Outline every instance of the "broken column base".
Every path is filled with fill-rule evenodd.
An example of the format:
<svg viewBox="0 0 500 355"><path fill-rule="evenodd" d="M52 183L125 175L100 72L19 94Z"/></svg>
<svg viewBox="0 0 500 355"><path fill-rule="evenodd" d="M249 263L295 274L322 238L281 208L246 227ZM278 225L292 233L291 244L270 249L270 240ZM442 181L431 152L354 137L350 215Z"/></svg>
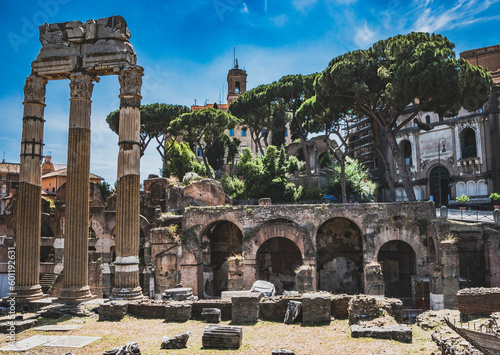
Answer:
<svg viewBox="0 0 500 355"><path fill-rule="evenodd" d="M40 299L44 297L41 286L39 285L35 285L33 286L15 286L14 290L16 302L28 302Z"/></svg>
<svg viewBox="0 0 500 355"><path fill-rule="evenodd" d="M96 298L96 296L92 295L90 291L90 286L81 287L63 288L58 298L58 302L65 303L80 303Z"/></svg>
<svg viewBox="0 0 500 355"><path fill-rule="evenodd" d="M442 294L436 294L430 293L430 309L434 311L436 311L444 309L444 295Z"/></svg>
<svg viewBox="0 0 500 355"><path fill-rule="evenodd" d="M128 289L124 288L118 289L120 288L113 288L112 291L111 299L122 300L139 300L144 298L141 287L135 287L137 288Z"/></svg>
<svg viewBox="0 0 500 355"><path fill-rule="evenodd" d="M412 343L412 330L406 325L399 324L395 325L391 325L379 327L366 327L358 325L351 325L351 337L355 338L364 337L368 337L378 339L389 339L407 343Z"/></svg>

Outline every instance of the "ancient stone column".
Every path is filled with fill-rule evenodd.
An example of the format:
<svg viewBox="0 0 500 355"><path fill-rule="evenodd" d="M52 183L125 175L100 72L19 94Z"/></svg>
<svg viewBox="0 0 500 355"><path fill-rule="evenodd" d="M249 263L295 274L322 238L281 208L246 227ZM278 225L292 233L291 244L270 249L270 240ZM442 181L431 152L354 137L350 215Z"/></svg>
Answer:
<svg viewBox="0 0 500 355"><path fill-rule="evenodd" d="M39 281L40 244L41 226L41 167L42 159L45 95L47 80L31 74L26 80L24 90L25 97L24 102L23 124L20 161L20 181L17 191L16 251L15 268L16 272L14 292L17 294L16 301L29 301L41 298L43 295Z"/></svg>
<svg viewBox="0 0 500 355"><path fill-rule="evenodd" d="M116 253L114 287L112 291L112 298L121 299L138 299L143 297L139 281L139 256L140 234L140 105L143 68L136 66L124 68L119 74L120 90L119 152L118 159L118 171L116 217Z"/></svg>
<svg viewBox="0 0 500 355"><path fill-rule="evenodd" d="M70 88L71 90L67 166L65 224L64 267L63 286L58 300L68 303L81 302L92 297L88 283L88 241L89 229L90 149L91 134L90 129L91 99L93 84L93 79L88 75L80 73L71 74Z"/></svg>

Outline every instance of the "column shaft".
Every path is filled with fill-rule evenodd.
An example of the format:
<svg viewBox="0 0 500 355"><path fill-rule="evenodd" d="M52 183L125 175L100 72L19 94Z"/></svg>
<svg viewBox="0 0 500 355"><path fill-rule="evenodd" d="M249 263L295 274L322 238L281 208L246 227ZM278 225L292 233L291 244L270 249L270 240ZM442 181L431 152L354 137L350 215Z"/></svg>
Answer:
<svg viewBox="0 0 500 355"><path fill-rule="evenodd" d="M143 71L141 67L124 68L119 75L121 88L120 99L119 148L116 217L116 251L114 287L112 291L112 298L129 299L138 299L143 297L139 279L140 214L140 102L141 98L140 93Z"/></svg>
<svg viewBox="0 0 500 355"><path fill-rule="evenodd" d="M71 76L71 88L70 111L68 144L66 192L64 265L63 286L59 299L64 302L81 302L92 297L88 283L88 247L89 225L89 196L90 182L89 178L90 168L90 129L91 97L93 85L91 76L78 73Z"/></svg>
<svg viewBox="0 0 500 355"><path fill-rule="evenodd" d="M18 301L30 301L43 297L39 280L40 245L41 225L41 168L43 148L43 131L45 99L45 93L47 80L31 74L26 80L24 90L25 98L24 102L23 125L20 160L20 182L17 190L16 229L16 274L14 291Z"/></svg>

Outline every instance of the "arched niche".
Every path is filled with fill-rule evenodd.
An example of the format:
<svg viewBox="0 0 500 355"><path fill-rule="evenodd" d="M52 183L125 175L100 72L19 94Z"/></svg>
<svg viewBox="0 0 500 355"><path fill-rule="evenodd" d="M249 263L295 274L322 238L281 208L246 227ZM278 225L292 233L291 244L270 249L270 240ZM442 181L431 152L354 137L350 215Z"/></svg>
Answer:
<svg viewBox="0 0 500 355"><path fill-rule="evenodd" d="M413 248L406 242L399 240L393 240L383 244L378 253L377 257L377 261L381 264L384 277L385 293L386 297L400 298L405 305L412 305L411 277L416 274L416 254Z"/></svg>
<svg viewBox="0 0 500 355"><path fill-rule="evenodd" d="M240 229L234 223L227 221L216 221L209 225L202 234L203 262L203 282L204 296L207 298L220 297L222 291L227 290L228 276L228 268L227 259L234 255L241 255L242 251L243 235Z"/></svg>
<svg viewBox="0 0 500 355"><path fill-rule="evenodd" d="M287 238L281 237L274 237L265 241L259 248L256 255L257 279L267 281L273 283L278 294L282 294L285 291L290 291L295 289L295 271L303 262L301 253L298 247L294 242Z"/></svg>
<svg viewBox="0 0 500 355"><path fill-rule="evenodd" d="M322 224L318 230L316 238L317 249L318 287L321 290L328 291L334 293L343 293L352 294L361 293L363 289L363 253L362 234L358 226L353 222L345 218L333 218Z"/></svg>

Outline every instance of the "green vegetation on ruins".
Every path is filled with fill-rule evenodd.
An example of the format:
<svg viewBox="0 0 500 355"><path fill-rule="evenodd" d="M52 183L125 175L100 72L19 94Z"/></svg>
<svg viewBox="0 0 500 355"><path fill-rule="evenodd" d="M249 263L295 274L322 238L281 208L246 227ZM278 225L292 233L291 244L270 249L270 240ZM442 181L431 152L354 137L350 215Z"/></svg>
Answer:
<svg viewBox="0 0 500 355"><path fill-rule="evenodd" d="M363 116L382 131L397 165L404 190L409 201L416 200L406 165L396 140L396 134L410 122L416 120L419 128L428 130L432 128L419 121L419 113L430 110L444 116L454 116L461 107L472 112L481 107L488 99L492 81L491 76L485 68L473 66L463 59L455 59L454 44L441 34L415 33L399 35L377 42L368 49L349 52L333 58L323 73L306 75L287 75L270 84L258 86L242 94L229 105L229 113L222 112L214 107L193 112L187 107L179 105L154 104L141 106L141 156L153 137L158 142L157 148L164 162L164 176L176 176L179 180L187 172L194 171L200 175L216 176L215 171L221 171L224 163L234 163L240 142L225 136L224 131L239 125L249 133L261 158L253 157L248 151L242 154L234 176L221 179L225 189L233 198L249 198L270 197L277 202L291 202L303 197L320 197L320 190L302 191L289 183L286 174L298 171L304 164L306 176L311 174L309 154L306 144L309 134L324 132L326 144L330 144L328 138L334 135L336 144L329 146L330 156L336 163L332 166L334 173L326 192L341 198L344 203L352 196L373 196L375 187L348 156L349 133L344 129L352 117ZM301 162L291 157L287 159L280 149L284 145L287 123L291 124L289 136L301 143ZM375 145L385 169L385 180L394 199L395 183L388 167L389 155L381 149L378 134L374 134ZM108 114L107 121L113 131L118 132L119 111ZM194 161L192 152L196 147L202 159L204 170ZM180 135L186 144L173 143ZM273 144L279 148L273 150Z"/></svg>

